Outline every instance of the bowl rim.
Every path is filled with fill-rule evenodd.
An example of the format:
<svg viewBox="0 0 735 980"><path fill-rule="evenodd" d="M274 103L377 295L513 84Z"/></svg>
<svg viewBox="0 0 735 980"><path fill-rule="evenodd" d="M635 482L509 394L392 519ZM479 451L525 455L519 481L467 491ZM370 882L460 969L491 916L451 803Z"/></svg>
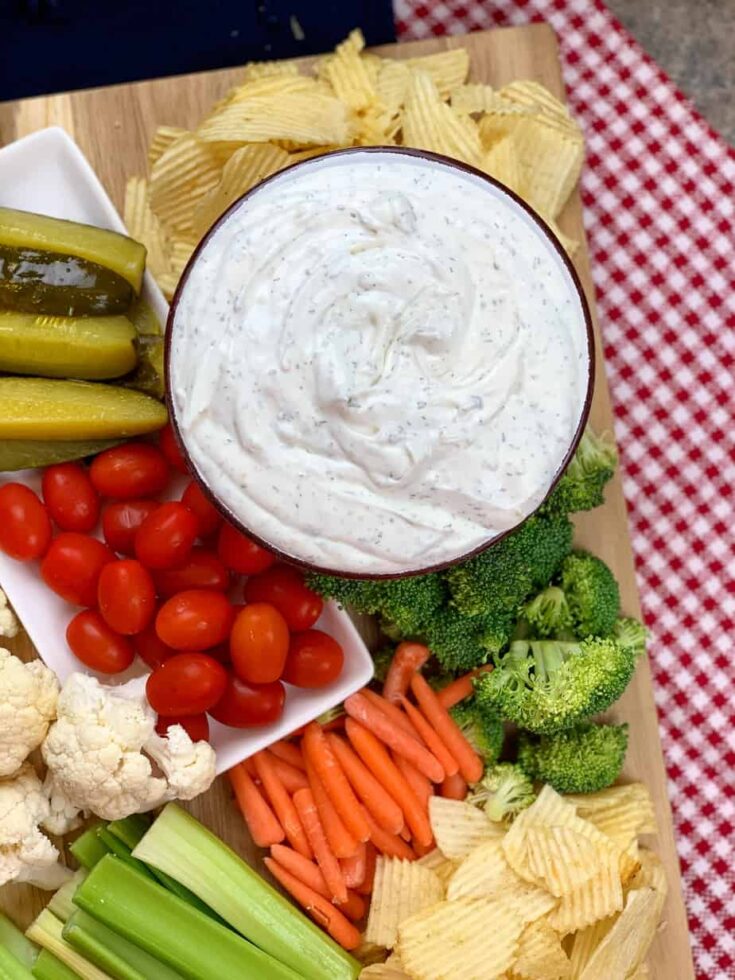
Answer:
<svg viewBox="0 0 735 980"><path fill-rule="evenodd" d="M594 391L596 364L596 341L592 316L584 289L572 261L551 229L539 214L516 193L494 177L465 162L431 151L408 147L375 145L348 147L299 161L268 176L237 198L210 227L198 243L184 268L170 303L164 339L164 366L166 398L172 432L186 462L191 477L224 518L239 531L276 556L278 560L310 572L357 580L391 580L443 571L479 555L515 531L542 508L552 494L576 452L587 424ZM463 554L424 567L397 572L367 573L336 569L300 558L274 546L244 523L214 493L195 465L181 435L175 409L170 368L172 339L178 306L190 274L203 250L217 231L244 202L270 183L299 168L311 166L327 158L359 154L388 154L418 158L470 174L486 182L506 196L529 217L556 252L570 279L582 311L586 331L588 364L586 390L578 424L567 451L550 484L547 493L534 510L517 523Z"/></svg>

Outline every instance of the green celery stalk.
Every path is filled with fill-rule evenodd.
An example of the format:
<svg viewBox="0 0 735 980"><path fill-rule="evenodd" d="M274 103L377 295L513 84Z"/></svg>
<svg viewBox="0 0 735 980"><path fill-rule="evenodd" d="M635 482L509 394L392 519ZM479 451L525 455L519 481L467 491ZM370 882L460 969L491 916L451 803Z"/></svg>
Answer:
<svg viewBox="0 0 735 980"><path fill-rule="evenodd" d="M106 827L103 826L97 829L97 836L101 843L106 847L108 852L112 853L123 861L129 864L148 877L153 877L151 870L146 867L143 863L132 856L132 849L125 844L116 836L110 833Z"/></svg>
<svg viewBox="0 0 735 980"><path fill-rule="evenodd" d="M179 972L188 980L298 980L299 975L252 944L191 906L119 859L110 855L102 859L78 889L74 900L78 907L122 936Z"/></svg>
<svg viewBox="0 0 735 980"><path fill-rule="evenodd" d="M175 804L168 804L132 853L150 866L163 870L195 893L237 931L259 947L310 980L351 980L359 974L361 965L260 877L257 872L187 812Z"/></svg>
<svg viewBox="0 0 735 980"><path fill-rule="evenodd" d="M9 918L0 912L0 948L4 948L10 954L23 966L30 971L40 951L15 925Z"/></svg>
<svg viewBox="0 0 735 980"><path fill-rule="evenodd" d="M77 888L85 878L87 873L86 869L83 868L76 871L73 878L68 881L55 892L47 905L48 910L63 922L66 922L76 909L73 903L73 897Z"/></svg>
<svg viewBox="0 0 735 980"><path fill-rule="evenodd" d="M38 980L79 980L79 974L74 971L46 949L42 949L40 952L32 971L32 975Z"/></svg>
<svg viewBox="0 0 735 980"><path fill-rule="evenodd" d="M15 957L6 946L0 944L0 980L32 980L32 974L26 965Z"/></svg>
<svg viewBox="0 0 735 980"><path fill-rule="evenodd" d="M46 949L74 971L84 980L111 980L109 975L90 963L67 943L62 937L63 923L45 908L39 915L26 932L27 937Z"/></svg>
<svg viewBox="0 0 735 980"><path fill-rule="evenodd" d="M97 830L105 825L100 823L90 828L71 844L70 851L80 865L90 871L97 862L109 852L107 848L97 836Z"/></svg>
<svg viewBox="0 0 735 980"><path fill-rule="evenodd" d="M64 926L63 937L67 942L87 959L108 973L117 980L182 980L180 974L118 934L80 909L77 909Z"/></svg>
<svg viewBox="0 0 735 980"><path fill-rule="evenodd" d="M133 851L151 825L150 821L142 814L135 814L121 820L110 822L106 830ZM170 876L153 867L148 869L162 885L195 907L226 925L226 923L192 892Z"/></svg>

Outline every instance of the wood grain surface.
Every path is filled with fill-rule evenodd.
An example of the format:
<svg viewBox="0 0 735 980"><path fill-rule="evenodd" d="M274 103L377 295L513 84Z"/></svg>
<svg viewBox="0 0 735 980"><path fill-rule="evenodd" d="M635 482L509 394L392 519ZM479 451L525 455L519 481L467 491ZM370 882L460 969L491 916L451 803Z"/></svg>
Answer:
<svg viewBox="0 0 735 980"><path fill-rule="evenodd" d="M122 208L126 178L146 172L146 148L156 126L164 124L193 127L210 106L241 78L239 70L227 70L0 104L0 143L5 143L47 125L60 124L74 137L100 177L118 208ZM646 660L639 665L635 678L611 715L630 724L631 736L624 777L645 781L654 796L660 832L650 843L664 860L670 888L662 927L649 956L653 980L689 980L694 977L649 666ZM523 78L535 79L563 98L563 90L555 36L547 24L529 26L376 48L378 54L400 58L463 46L471 52L471 79L497 85ZM620 581L624 613L641 616L624 499L619 476L608 488L605 506L579 518L577 540L607 561ZM221 778L209 792L191 805L192 812L253 863L259 856L233 806L227 781ZM583 242L574 262L594 311L594 295L584 237L580 196L575 192L559 222L563 231ZM44 896L27 887L7 886L0 891L0 907L25 924L43 905ZM591 420L597 431L613 431L611 405L597 329L597 377ZM26 637L12 642L15 652L27 657L35 655Z"/></svg>

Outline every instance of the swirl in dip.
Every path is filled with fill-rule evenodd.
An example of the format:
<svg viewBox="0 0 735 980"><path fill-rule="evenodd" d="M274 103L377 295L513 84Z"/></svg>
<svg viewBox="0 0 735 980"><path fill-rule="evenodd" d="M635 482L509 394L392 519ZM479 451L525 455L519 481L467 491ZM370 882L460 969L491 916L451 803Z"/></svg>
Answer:
<svg viewBox="0 0 735 980"><path fill-rule="evenodd" d="M189 269L172 314L168 373L173 413L194 469L222 506L263 541L296 560L339 572L378 575L415 571L452 561L520 523L541 504L569 451L584 414L590 365L588 329L579 293L557 250L530 215L501 189L481 177L437 160L398 152L358 150L311 160L262 184L237 204L211 233Z"/></svg>

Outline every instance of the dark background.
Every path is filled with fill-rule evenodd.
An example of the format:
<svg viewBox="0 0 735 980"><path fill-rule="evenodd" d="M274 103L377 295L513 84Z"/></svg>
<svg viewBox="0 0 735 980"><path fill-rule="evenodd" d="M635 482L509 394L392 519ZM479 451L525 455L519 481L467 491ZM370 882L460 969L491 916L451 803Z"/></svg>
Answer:
<svg viewBox="0 0 735 980"><path fill-rule="evenodd" d="M369 44L386 43L395 39L391 0L0 0L0 101L34 95L241 64L248 61L313 54L329 50L355 27L360 25Z"/></svg>

